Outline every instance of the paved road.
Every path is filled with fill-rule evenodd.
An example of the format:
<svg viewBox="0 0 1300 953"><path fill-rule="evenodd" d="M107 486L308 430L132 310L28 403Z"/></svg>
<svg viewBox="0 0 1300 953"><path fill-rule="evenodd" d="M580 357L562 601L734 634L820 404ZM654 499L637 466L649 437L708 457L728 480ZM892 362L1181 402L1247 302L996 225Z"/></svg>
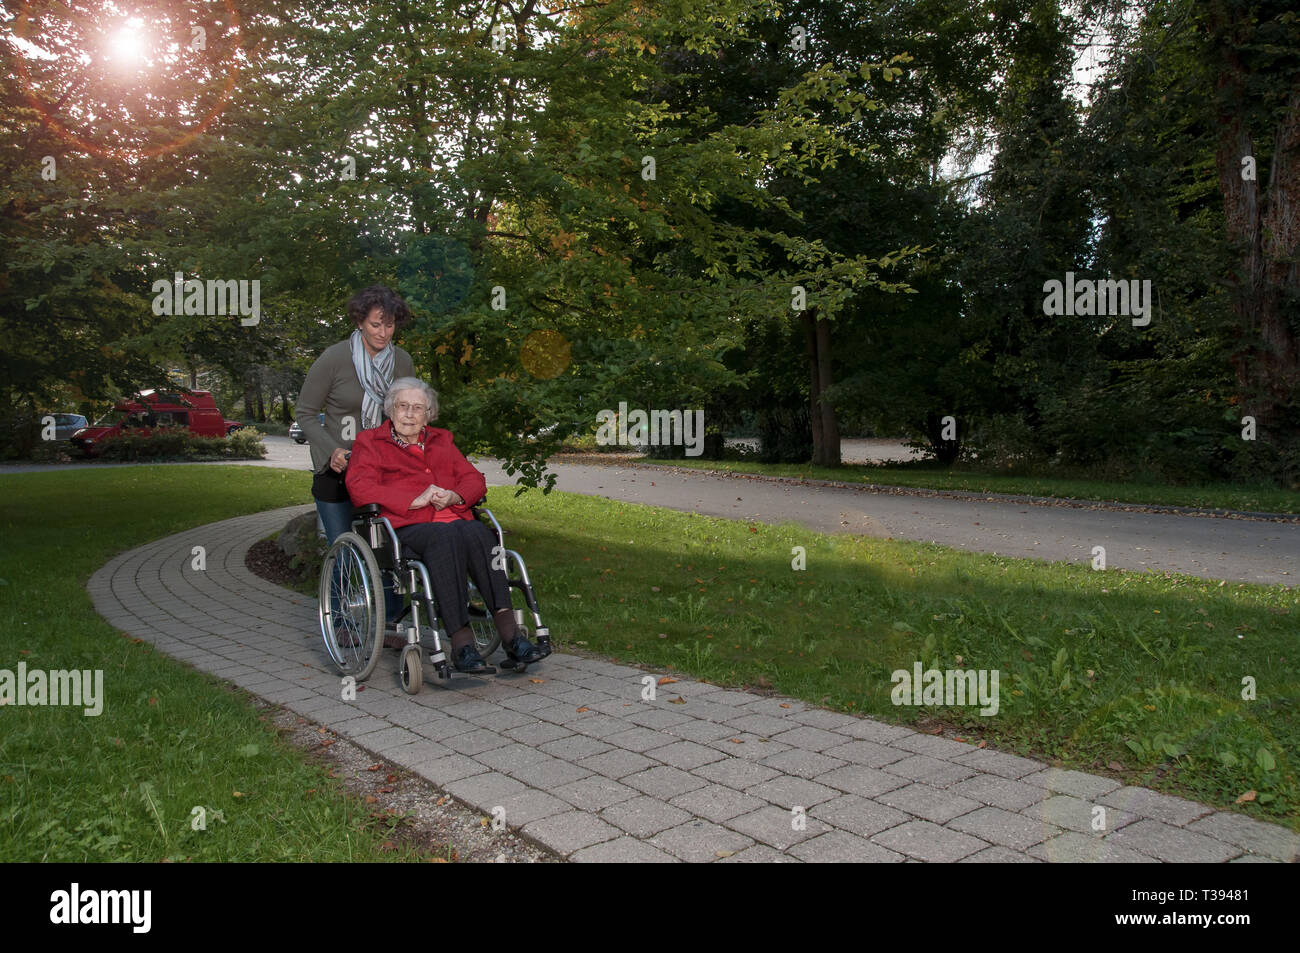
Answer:
<svg viewBox="0 0 1300 953"><path fill-rule="evenodd" d="M250 574L243 562L249 545L307 508L295 506L197 527L118 555L92 576L87 587L97 609L109 623L175 657L333 730L387 761L415 772L485 816L502 816L506 824L574 862L925 861L1294 862L1300 838L1284 828L1153 791L869 719L819 709L792 698L762 697L682 677L645 701L640 669L558 652L524 676L458 677L437 685L431 671L421 694L406 696L397 684L397 654L387 650L366 686L348 699L320 641L315 600L275 586ZM207 547L207 570L192 571L190 554L195 543ZM1096 807L1104 807L1105 829L1095 832Z"/></svg>
<svg viewBox="0 0 1300 953"><path fill-rule="evenodd" d="M814 530L933 542L965 550L1090 565L1094 546L1104 546L1108 568L1182 572L1206 578L1294 586L1300 574L1300 524L1071 508L907 495L622 466L556 464L557 489L729 518L767 522L794 521ZM268 458L253 465L309 470L309 449L285 437L268 436ZM493 486L515 483L495 461L475 460ZM863 441L853 452L859 455L890 455L900 445ZM0 466L0 473L33 472L70 467Z"/></svg>
<svg viewBox="0 0 1300 953"><path fill-rule="evenodd" d="M556 489L730 518L766 522L793 521L820 532L855 533L876 537L928 541L971 551L1090 565L1094 546L1104 546L1108 568L1181 572L1213 579L1294 585L1300 575L1300 523L1195 517L1156 513L1124 512L914 496L624 466L562 464L556 467ZM497 464L484 460L477 463L493 485L514 483Z"/></svg>

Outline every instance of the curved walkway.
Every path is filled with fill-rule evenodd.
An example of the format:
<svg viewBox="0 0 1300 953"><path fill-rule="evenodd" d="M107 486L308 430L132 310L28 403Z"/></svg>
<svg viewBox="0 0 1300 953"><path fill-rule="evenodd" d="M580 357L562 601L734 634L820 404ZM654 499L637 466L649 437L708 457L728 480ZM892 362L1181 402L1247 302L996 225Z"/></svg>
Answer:
<svg viewBox="0 0 1300 953"><path fill-rule="evenodd" d="M685 678L660 688L654 701L642 700L644 670L557 652L529 675L456 679L447 687L430 682L417 696L406 696L396 681L396 654L389 651L354 702L342 700L341 681L320 644L315 601L262 581L243 566L247 547L308 508L290 507L202 526L120 554L95 573L87 585L97 610L113 625L169 654L344 735L357 744L420 775L486 816L503 812L506 825L575 861L1108 861L1291 861L1300 853L1300 837L1283 828L1167 795L866 719L812 708L797 700L731 691ZM202 547L206 568L195 569L195 547Z"/></svg>

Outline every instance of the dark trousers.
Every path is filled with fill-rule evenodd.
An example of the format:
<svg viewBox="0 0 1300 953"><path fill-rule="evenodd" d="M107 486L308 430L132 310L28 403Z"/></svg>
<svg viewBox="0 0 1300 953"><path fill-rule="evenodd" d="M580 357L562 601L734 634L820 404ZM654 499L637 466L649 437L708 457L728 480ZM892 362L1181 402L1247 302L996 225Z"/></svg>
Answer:
<svg viewBox="0 0 1300 953"><path fill-rule="evenodd" d="M511 607L509 588L505 571L492 569L493 549L499 545L496 535L484 524L474 519L449 522L416 524L397 528L396 533L404 548L421 560L427 567L439 614L449 635L469 624L467 572L481 593L490 611ZM501 552L499 563L505 559Z"/></svg>

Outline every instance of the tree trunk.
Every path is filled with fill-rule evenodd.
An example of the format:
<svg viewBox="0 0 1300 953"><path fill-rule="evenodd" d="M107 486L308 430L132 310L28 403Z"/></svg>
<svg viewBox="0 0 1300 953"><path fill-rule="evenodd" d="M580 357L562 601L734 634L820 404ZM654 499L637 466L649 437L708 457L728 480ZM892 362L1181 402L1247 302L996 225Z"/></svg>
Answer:
<svg viewBox="0 0 1300 953"><path fill-rule="evenodd" d="M823 442L822 466L839 467L841 463L841 439L837 421L832 403L824 398L825 393L833 383L831 358L832 354L830 339L830 322L824 319L818 319L816 323L817 339L817 358L819 366L819 376L822 387L819 404L822 420Z"/></svg>
<svg viewBox="0 0 1300 953"><path fill-rule="evenodd" d="M813 446L812 462L816 464L824 446L822 417L820 413L820 394L822 389L820 379L820 367L817 357L817 344L815 321L808 310L801 312L801 319L805 333L806 351L811 375L809 405L809 417L812 434Z"/></svg>
<svg viewBox="0 0 1300 953"><path fill-rule="evenodd" d="M1247 125L1249 72L1241 59L1240 48L1258 41L1254 24L1242 11L1227 12L1223 3L1216 3L1211 23L1220 63L1215 89L1219 96L1217 170L1223 196L1227 236L1239 257L1232 274L1232 303L1239 346L1231 358L1239 387L1242 414L1254 416L1261 430L1269 427L1300 385L1300 345L1290 327L1283 302L1300 292L1300 270L1296 264L1300 246L1300 91L1292 92L1273 133L1273 156L1266 190L1261 194L1257 180L1243 178L1243 157L1255 157L1255 142Z"/></svg>
<svg viewBox="0 0 1300 953"><path fill-rule="evenodd" d="M813 441L813 454L812 461L814 465L836 467L841 465L840 437L833 407L822 397L833 381L832 377L829 322L815 317L815 308L801 312L811 377L809 412Z"/></svg>

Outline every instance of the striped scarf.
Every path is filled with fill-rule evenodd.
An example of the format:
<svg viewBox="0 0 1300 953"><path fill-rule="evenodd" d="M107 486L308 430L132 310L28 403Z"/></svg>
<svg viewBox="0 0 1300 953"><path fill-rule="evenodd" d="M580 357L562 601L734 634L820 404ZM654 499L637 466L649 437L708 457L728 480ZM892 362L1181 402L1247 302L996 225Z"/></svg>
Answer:
<svg viewBox="0 0 1300 953"><path fill-rule="evenodd" d="M358 379L363 389L362 416L363 430L379 426L383 420L383 400L393 379L395 360L395 352L391 341L379 354L371 357L365 346L360 329L353 331L350 339L351 355Z"/></svg>

